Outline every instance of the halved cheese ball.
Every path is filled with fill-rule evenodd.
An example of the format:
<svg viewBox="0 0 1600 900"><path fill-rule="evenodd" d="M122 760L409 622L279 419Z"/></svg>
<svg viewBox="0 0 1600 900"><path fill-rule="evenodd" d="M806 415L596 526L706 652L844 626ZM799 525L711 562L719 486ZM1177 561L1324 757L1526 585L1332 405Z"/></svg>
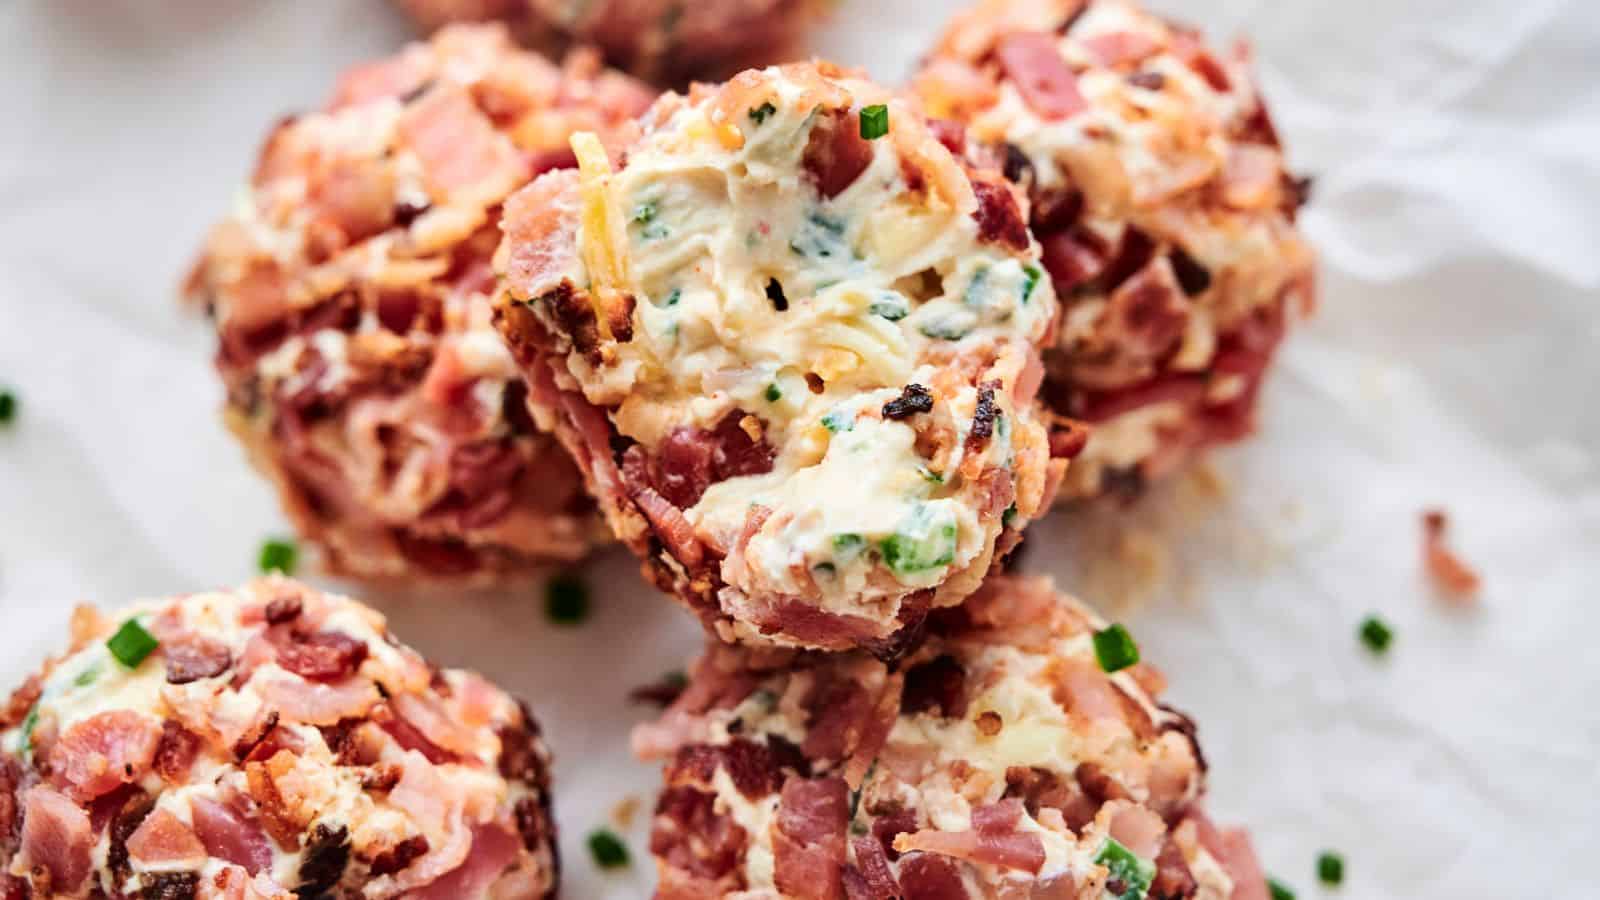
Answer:
<svg viewBox="0 0 1600 900"><path fill-rule="evenodd" d="M275 482L288 515L304 536L322 547L328 568L339 574L371 578L491 576L520 571L543 561L576 559L599 537L580 476L555 441L537 431L524 408L526 392L514 361L491 325L492 254L499 240L498 210L506 196L545 169L573 163L566 137L577 129L618 133L654 96L640 85L579 55L560 67L513 47L499 26L461 26L345 75L326 110L281 122L268 139L250 184L209 238L189 284L190 295L213 312L220 341L216 362L227 388L226 420L259 468Z"/></svg>
<svg viewBox="0 0 1600 900"><path fill-rule="evenodd" d="M1308 185L1288 173L1276 131L1255 85L1248 45L1241 42L1226 54L1207 47L1198 31L1156 16L1125 0L990 0L955 18L914 82L931 115L950 117L1033 197L1031 222L1064 309L1059 342L1048 358L1047 401L1057 413L1092 425L1088 444L1063 486L1062 497L1134 492L1150 479L1176 468L1203 447L1244 437L1253 430L1257 392L1290 315L1314 303L1314 256L1294 222Z"/></svg>
<svg viewBox="0 0 1600 900"><path fill-rule="evenodd" d="M15 692L0 713L0 897L43 898L123 897L282 900L297 898L541 898L553 895L557 879L547 751L527 708L473 672L437 669L391 636L381 615L356 602L274 576L238 588L141 602L108 617L84 606L73 615L71 647Z"/></svg>
<svg viewBox="0 0 1600 900"><path fill-rule="evenodd" d="M522 42L547 52L558 52L575 44L596 46L609 62L641 77L668 84L681 84L692 78L723 78L743 68L795 58L806 29L820 19L830 4L827 0L596 0L577 3L567 0L396 0L424 28L434 28L453 22L496 20L507 23Z"/></svg>
<svg viewBox="0 0 1600 900"><path fill-rule="evenodd" d="M688 602L723 638L835 649L867 646L889 656L930 609L960 603L1041 509L1064 463L1053 462L1035 396L1042 373L1037 353L1053 336L1056 302L1024 223L1024 202L1002 181L967 169L909 106L876 86L824 63L743 72L725 86L664 97L644 119L645 134L614 160L580 135L580 170L546 174L507 202L496 321L526 368L534 403L572 449L616 534L644 557L657 584Z"/></svg>
<svg viewBox="0 0 1600 900"><path fill-rule="evenodd" d="M1164 680L1144 663L1107 675L1097 657L1094 636L1105 624L1043 579L998 576L961 607L930 620L925 644L893 665L861 653L820 654L715 646L694 666L686 688L659 720L635 730L635 749L643 758L668 760L651 836L663 900L732 897L958 900L962 898L1166 898L1265 898L1265 885L1244 832L1218 832L1201 808L1205 768L1190 720L1156 701Z"/></svg>

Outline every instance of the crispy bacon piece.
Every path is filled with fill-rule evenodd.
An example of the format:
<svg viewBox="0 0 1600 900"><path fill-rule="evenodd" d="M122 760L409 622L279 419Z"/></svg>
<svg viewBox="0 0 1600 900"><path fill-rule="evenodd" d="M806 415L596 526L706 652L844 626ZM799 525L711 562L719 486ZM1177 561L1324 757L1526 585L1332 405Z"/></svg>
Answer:
<svg viewBox="0 0 1600 900"><path fill-rule="evenodd" d="M651 852L666 862L669 868L735 890L744 887L743 878L737 872L748 842L747 832L727 815L716 811L716 800L713 794L690 787L670 787L659 797L650 842Z"/></svg>
<svg viewBox="0 0 1600 900"><path fill-rule="evenodd" d="M203 865L208 855L206 848L191 829L171 813L163 809L156 809L147 817L127 840L126 848L130 858L144 865L153 867L168 866L174 868L198 868Z"/></svg>
<svg viewBox="0 0 1600 900"><path fill-rule="evenodd" d="M883 404L882 414L885 419L897 420L907 418L915 414L931 412L934 406L934 398L927 388L919 384L912 383L904 386L900 396Z"/></svg>
<svg viewBox="0 0 1600 900"><path fill-rule="evenodd" d="M845 190L861 175L872 161L873 153L872 143L860 137L859 115L854 111L838 109L828 111L819 116L810 133L802 162L803 168L814 180L822 197L831 199Z"/></svg>
<svg viewBox="0 0 1600 900"><path fill-rule="evenodd" d="M476 190L492 195L506 194L524 172L524 165L509 141L495 130L493 124L473 103L468 93L462 87L441 85L427 92L422 98L408 106L400 121L399 128L404 140L421 161L431 192L438 196L447 196L454 192Z"/></svg>
<svg viewBox="0 0 1600 900"><path fill-rule="evenodd" d="M455 900L459 898L484 896L509 865L516 859L521 843L517 836L498 826L480 826L472 829L470 850L461 864L410 895L418 900Z"/></svg>
<svg viewBox="0 0 1600 900"><path fill-rule="evenodd" d="M196 835L209 855L240 866L252 876L268 869L272 862L273 855L265 833L259 823L230 806L196 794L190 801L191 816Z"/></svg>
<svg viewBox="0 0 1600 900"><path fill-rule="evenodd" d="M277 673L264 677L259 673L255 680L264 700L289 718L313 725L334 725L343 719L363 717L381 700L376 685L363 678L351 678L335 684L327 684L309 681L289 673Z"/></svg>
<svg viewBox="0 0 1600 900"><path fill-rule="evenodd" d="M1011 247L1019 251L1026 251L1030 244L1030 236L1021 212L1011 191L1005 184L975 179L972 183L978 204L972 215L979 225L979 236L985 241Z"/></svg>
<svg viewBox="0 0 1600 900"><path fill-rule="evenodd" d="M1471 602L1481 586L1481 579L1477 572L1462 560L1446 543L1449 520L1444 510L1427 510L1423 516L1423 560L1425 570L1432 579L1452 601L1462 603Z"/></svg>
<svg viewBox="0 0 1600 900"><path fill-rule="evenodd" d="M178 685L187 684L197 680L219 676L232 666L232 656L228 647L215 639L200 635L190 634L171 640L163 640L161 647L166 660L166 678L168 683Z"/></svg>
<svg viewBox="0 0 1600 900"><path fill-rule="evenodd" d="M956 864L949 859L937 854L917 852L908 854L899 862L898 873L901 890L906 898L914 897L920 900L969 900Z"/></svg>
<svg viewBox="0 0 1600 900"><path fill-rule="evenodd" d="M169 719L162 722L162 730L153 759L153 768L169 783L181 783L187 776L191 766L202 745L202 739L176 721Z"/></svg>
<svg viewBox="0 0 1600 900"><path fill-rule="evenodd" d="M278 648L277 662L282 667L308 680L323 682L339 681L354 674L369 652L366 643L339 632L319 632L312 634L294 633L288 642Z"/></svg>
<svg viewBox="0 0 1600 900"><path fill-rule="evenodd" d="M65 795L45 786L34 786L23 795L24 811L19 850L13 867L25 872L41 870L47 874L50 889L65 895L73 894L89 873L92 863L90 854L95 842L89 815Z"/></svg>
<svg viewBox="0 0 1600 900"><path fill-rule="evenodd" d="M835 900L842 897L842 873L846 858L846 828L849 816L848 787L842 778L809 779L791 776L786 782L781 792L774 835L775 883L778 889L800 900Z"/></svg>
<svg viewBox="0 0 1600 900"><path fill-rule="evenodd" d="M906 674L904 692L902 696L901 713L907 715L928 711L948 718L965 718L968 700L965 687L965 671L953 656L945 654L911 668Z"/></svg>
<svg viewBox="0 0 1600 900"><path fill-rule="evenodd" d="M1005 75L1013 81L1023 99L1034 112L1046 120L1063 120L1088 108L1078 89L1075 76L1062 59L1051 37L1038 32L1018 31L1001 38L996 48L996 54Z"/></svg>
<svg viewBox="0 0 1600 900"><path fill-rule="evenodd" d="M79 802L89 802L125 784L135 782L149 770L162 735L162 724L149 716L125 710L113 710L98 713L71 726L50 750L51 782Z"/></svg>
<svg viewBox="0 0 1600 900"><path fill-rule="evenodd" d="M883 846L875 837L857 836L851 842L856 861L853 867L845 871L844 886L848 900L892 900L899 895L900 889Z"/></svg>
<svg viewBox="0 0 1600 900"><path fill-rule="evenodd" d="M957 832L928 829L902 835L895 839L895 848L902 853L920 851L1035 873L1044 865L1045 857L1042 841L1036 834L1023 832L965 831Z"/></svg>
<svg viewBox="0 0 1600 900"><path fill-rule="evenodd" d="M680 748L665 772L668 783L692 782L709 785L718 767L726 771L740 793L753 801L779 791L786 780L786 772L806 773L810 768L798 749L775 741L759 742L743 739L735 739L724 745L694 744Z"/></svg>

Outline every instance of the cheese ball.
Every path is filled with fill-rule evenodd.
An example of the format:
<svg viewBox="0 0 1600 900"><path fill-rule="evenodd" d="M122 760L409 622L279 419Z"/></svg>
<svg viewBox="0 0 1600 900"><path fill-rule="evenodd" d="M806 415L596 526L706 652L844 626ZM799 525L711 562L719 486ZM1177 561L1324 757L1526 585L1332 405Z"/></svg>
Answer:
<svg viewBox="0 0 1600 900"><path fill-rule="evenodd" d="M497 268L503 275L496 320L525 369L534 403L573 451L616 534L644 558L656 584L681 598L723 638L831 649L868 647L891 657L930 609L960 603L1041 509L1065 462L1051 460L1044 422L1034 403L1042 372L1038 354L1055 327L1055 297L1024 224L1025 203L1002 179L966 168L909 106L876 86L824 63L743 72L724 86L664 97L642 121L646 132L615 161L579 135L579 170L546 174L508 201Z"/></svg>
<svg viewBox="0 0 1600 900"><path fill-rule="evenodd" d="M930 113L964 124L967 138L989 150L993 163L1033 195L1031 222L1064 309L1059 341L1047 358L1049 375L1043 396L1056 412L1093 429L1059 496L1073 498L1108 493L1130 495L1209 445L1240 439L1253 431L1258 390L1292 312L1310 309L1314 299L1314 256L1294 222L1310 183L1289 174L1277 133L1256 86L1247 44L1220 53L1204 44L1198 31L1151 14L1123 0L991 0L955 18L914 82Z"/></svg>
<svg viewBox="0 0 1600 900"><path fill-rule="evenodd" d="M805 31L821 17L830 4L825 0L592 0L578 4L567 0L396 0L421 27L431 29L453 22L496 20L507 23L524 44L553 53L577 44L596 46L609 62L641 77L667 84L681 84L692 78L722 78L748 67L794 58Z"/></svg>
<svg viewBox="0 0 1600 900"><path fill-rule="evenodd" d="M514 47L500 26L460 26L386 60L347 72L325 110L283 121L267 140L252 180L229 217L213 229L189 282L189 294L213 314L220 342L215 361L226 387L225 419L259 469L271 478L296 529L321 548L330 571L359 578L492 577L521 571L541 562L576 560L601 535L578 473L556 442L533 428L517 366L491 325L492 255L499 239L498 210L505 197L543 170L573 162L565 139L575 128L620 134L654 93L580 54L560 67Z"/></svg>
<svg viewBox="0 0 1600 900"><path fill-rule="evenodd" d="M542 898L554 895L558 869L550 809L549 755L527 708L473 672L437 669L391 636L381 615L356 602L274 576L239 588L140 602L108 618L84 606L73 615L71 648L26 682L0 711L0 898L138 897L165 900L289 900L296 898Z"/></svg>
<svg viewBox="0 0 1600 900"><path fill-rule="evenodd" d="M659 720L635 730L635 749L645 759L668 759L651 835L662 900L721 897L953 900L960 898L1047 898L1099 900L1266 898L1265 885L1243 832L1218 832L1202 811L1205 764L1190 720L1157 701L1162 676L1143 663L1108 673L1096 643L1119 634L1044 579L996 576L963 606L931 620L923 646L890 666L864 653L824 654L717 646L695 664L686 688Z"/></svg>

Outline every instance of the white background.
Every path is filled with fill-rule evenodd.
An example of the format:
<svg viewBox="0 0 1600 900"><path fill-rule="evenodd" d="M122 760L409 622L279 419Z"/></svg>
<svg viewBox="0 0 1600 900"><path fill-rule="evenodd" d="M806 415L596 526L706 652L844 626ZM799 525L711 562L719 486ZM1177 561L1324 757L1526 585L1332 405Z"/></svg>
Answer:
<svg viewBox="0 0 1600 900"><path fill-rule="evenodd" d="M1266 396L1263 434L1214 460L1227 489L1208 500L1192 481L1165 487L1126 516L1104 508L1056 516L1033 531L1028 567L1051 571L1128 622L1202 728L1218 818L1251 824L1265 866L1307 897L1512 898L1596 896L1594 849L1600 834L1600 565L1600 99L1600 5L1588 0L1165 1L1158 6L1203 24L1212 36L1254 35L1266 89L1297 167L1318 177L1305 225L1324 257L1322 312L1294 334ZM406 27L378 0L0 0L0 380L21 394L21 418L0 437L0 682L14 683L59 643L72 602L103 603L231 583L251 576L259 540L284 528L270 495L220 427L209 334L174 307L173 292L199 238L245 177L265 129L280 113L319 105L341 68L394 50ZM655 773L627 756L626 731L645 712L625 704L626 689L682 665L697 643L687 618L641 586L626 555L611 551L590 566L597 614L582 628L559 630L544 624L537 591L476 596L366 596L388 611L401 635L444 663L475 666L532 700L555 746L568 897L644 896L650 881L644 813L627 834L636 858L630 874L598 874L581 840L630 794L648 809ZM889 82L902 80L954 2L847 0L816 46ZM1434 503L1453 513L1456 545L1488 578L1478 609L1451 610L1431 594L1418 569L1419 512ZM1357 621L1377 610L1398 630L1390 658L1374 661L1353 637ZM1314 855L1323 847L1345 853L1346 886L1326 893L1314 885ZM1119 562L1138 555L1155 564L1154 577L1131 578Z"/></svg>

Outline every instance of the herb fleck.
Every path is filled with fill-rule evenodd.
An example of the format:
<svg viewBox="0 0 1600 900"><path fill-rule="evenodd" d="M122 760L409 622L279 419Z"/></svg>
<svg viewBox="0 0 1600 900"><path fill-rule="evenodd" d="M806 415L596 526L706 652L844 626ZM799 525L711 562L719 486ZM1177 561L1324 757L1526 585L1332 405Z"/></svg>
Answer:
<svg viewBox="0 0 1600 900"><path fill-rule="evenodd" d="M1105 673L1114 673L1137 663L1140 657L1138 647L1125 627L1120 624L1113 624L1107 628L1096 632L1093 636L1093 643L1098 663Z"/></svg>
<svg viewBox="0 0 1600 900"><path fill-rule="evenodd" d="M1393 641L1394 633L1390 627L1375 615L1370 615L1361 622L1358 632L1359 637L1362 642L1373 654L1380 655L1385 654Z"/></svg>
<svg viewBox="0 0 1600 900"><path fill-rule="evenodd" d="M765 391L764 395L767 402L772 403L779 401L782 397L782 391L775 382L774 384L769 384Z"/></svg>
<svg viewBox="0 0 1600 900"><path fill-rule="evenodd" d="M582 579L575 575L564 574L552 577L546 584L546 615L551 622L561 625L572 625L579 624L587 618L589 611L589 594L587 586Z"/></svg>
<svg viewBox="0 0 1600 900"><path fill-rule="evenodd" d="M619 838L608 829L601 828L591 832L587 841L591 853L596 863L600 868L607 869L629 866L629 854L627 848Z"/></svg>
<svg viewBox="0 0 1600 900"><path fill-rule="evenodd" d="M767 118L774 114L776 110L775 106L769 101L763 103L759 106L748 110L748 117L757 125L764 124Z"/></svg>
<svg viewBox="0 0 1600 900"><path fill-rule="evenodd" d="M1317 872L1319 880L1324 884L1334 886L1342 883L1344 871L1344 862L1342 856L1332 852L1323 852L1317 858Z"/></svg>
<svg viewBox="0 0 1600 900"><path fill-rule="evenodd" d="M1268 878L1267 883L1270 895L1273 900L1295 900L1296 895L1292 890L1281 882L1272 878Z"/></svg>
<svg viewBox="0 0 1600 900"><path fill-rule="evenodd" d="M887 106L883 104L877 104L863 108L860 113L860 124L859 129L860 137L866 140L872 140L882 137L888 133L889 127L889 118Z"/></svg>
<svg viewBox="0 0 1600 900"><path fill-rule="evenodd" d="M152 635L135 619L128 619L106 643L108 650L121 663L130 669L137 668L159 645L159 641Z"/></svg>
<svg viewBox="0 0 1600 900"><path fill-rule="evenodd" d="M298 551L294 542L287 539L269 539L264 541L259 551L258 564L260 571L264 573L279 572L285 575L293 575L296 566Z"/></svg>
<svg viewBox="0 0 1600 900"><path fill-rule="evenodd" d="M13 391L0 389L0 425L8 425L15 419L18 406L18 399Z"/></svg>

